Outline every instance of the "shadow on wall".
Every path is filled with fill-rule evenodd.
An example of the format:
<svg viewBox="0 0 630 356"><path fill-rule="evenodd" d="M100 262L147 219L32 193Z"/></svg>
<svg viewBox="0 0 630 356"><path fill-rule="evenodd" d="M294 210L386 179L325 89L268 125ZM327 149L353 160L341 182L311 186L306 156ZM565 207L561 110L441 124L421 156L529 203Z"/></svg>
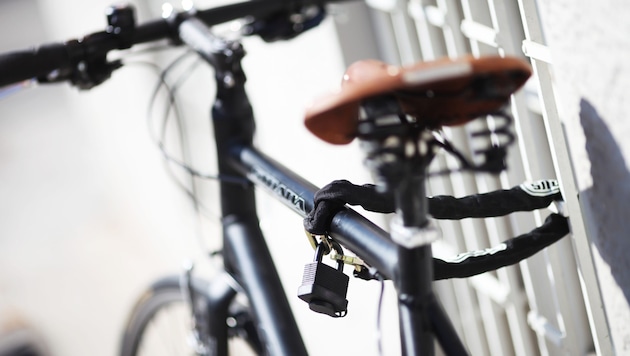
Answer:
<svg viewBox="0 0 630 356"><path fill-rule="evenodd" d="M595 108L587 100L582 99L580 105L580 118L586 139L586 150L591 163L592 187L581 194L583 203L587 206L593 219L594 227L591 231L594 233L593 240L602 258L607 262L611 269L611 274L624 293L626 300L630 302L630 261L627 257L630 246L630 217L628 210L630 203L630 172L627 167L622 153L609 129Z"/></svg>

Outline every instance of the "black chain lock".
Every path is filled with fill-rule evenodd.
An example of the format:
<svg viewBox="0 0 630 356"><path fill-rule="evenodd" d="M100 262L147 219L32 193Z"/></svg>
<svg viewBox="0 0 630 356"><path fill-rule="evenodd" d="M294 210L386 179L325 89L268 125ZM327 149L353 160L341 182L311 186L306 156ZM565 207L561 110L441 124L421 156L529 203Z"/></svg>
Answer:
<svg viewBox="0 0 630 356"><path fill-rule="evenodd" d="M336 269L322 262L323 255L327 253L327 247L323 243L319 243L316 249L314 262L305 265L302 283L298 290L298 297L309 304L309 308L316 312L326 314L332 317L342 317L346 315L348 302L346 297L349 281L349 277L343 273L344 262L338 260Z"/></svg>

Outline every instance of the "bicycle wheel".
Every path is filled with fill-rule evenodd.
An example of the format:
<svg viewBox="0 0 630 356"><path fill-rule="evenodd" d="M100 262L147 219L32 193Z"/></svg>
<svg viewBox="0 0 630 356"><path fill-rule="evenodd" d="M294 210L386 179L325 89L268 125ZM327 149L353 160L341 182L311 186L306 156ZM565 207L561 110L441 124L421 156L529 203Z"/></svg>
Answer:
<svg viewBox="0 0 630 356"><path fill-rule="evenodd" d="M142 295L134 308L125 328L121 346L121 356L162 355L214 355L213 342L204 330L205 321L212 316L207 313L207 287L209 283L197 279L193 279L193 287L195 291L195 320L193 317L189 303L185 300L177 277L169 277L156 282ZM228 328L229 341L228 346L230 354L241 355L261 355L261 347L249 309L245 305L235 303L230 307L229 316L225 321Z"/></svg>

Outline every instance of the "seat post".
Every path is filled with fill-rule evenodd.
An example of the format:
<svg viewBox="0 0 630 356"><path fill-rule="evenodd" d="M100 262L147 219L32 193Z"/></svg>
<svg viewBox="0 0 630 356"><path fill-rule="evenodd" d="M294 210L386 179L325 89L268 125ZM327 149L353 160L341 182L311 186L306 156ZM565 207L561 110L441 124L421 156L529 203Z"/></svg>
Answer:
<svg viewBox="0 0 630 356"><path fill-rule="evenodd" d="M363 101L361 106L362 110L362 118L358 125L358 134L363 150L366 154L366 166L373 171L378 182L377 189L393 193L395 199L399 230L404 228L425 229L429 223L425 184L428 167L435 155L435 145L432 144L433 136L427 128L403 113L395 97L391 96L379 96ZM402 245L421 245L431 241L422 242L401 242Z"/></svg>
<svg viewBox="0 0 630 356"><path fill-rule="evenodd" d="M462 354L467 354L455 331L436 298L432 288L433 274L433 260L431 244L439 238L438 230L432 222L428 213L428 200L426 196L426 180L428 167L435 155L431 131L417 123L417 121L403 114L395 97L382 96L364 100L361 105L362 115L358 128L358 135L366 156L366 165L375 173L378 189L393 193L396 205L396 216L391 220L390 231L392 239L397 245L398 268L392 279L397 289L402 350L404 355L434 355L434 337L443 345L450 343L458 345L455 349Z"/></svg>

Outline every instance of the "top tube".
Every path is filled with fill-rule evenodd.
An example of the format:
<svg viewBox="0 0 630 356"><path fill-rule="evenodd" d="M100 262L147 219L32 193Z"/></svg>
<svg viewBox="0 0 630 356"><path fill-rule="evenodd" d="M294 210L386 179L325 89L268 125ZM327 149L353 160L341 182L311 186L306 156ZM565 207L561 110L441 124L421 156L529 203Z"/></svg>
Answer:
<svg viewBox="0 0 630 356"><path fill-rule="evenodd" d="M317 187L251 146L242 146L236 153L234 159L241 169L255 185L262 187L287 206L304 218L313 207L313 200ZM331 236L343 246L356 254L369 265L377 269L380 274L386 279L392 279L396 273L397 259L396 245L389 237L388 233L350 208L347 208L336 214L331 223L330 230Z"/></svg>

